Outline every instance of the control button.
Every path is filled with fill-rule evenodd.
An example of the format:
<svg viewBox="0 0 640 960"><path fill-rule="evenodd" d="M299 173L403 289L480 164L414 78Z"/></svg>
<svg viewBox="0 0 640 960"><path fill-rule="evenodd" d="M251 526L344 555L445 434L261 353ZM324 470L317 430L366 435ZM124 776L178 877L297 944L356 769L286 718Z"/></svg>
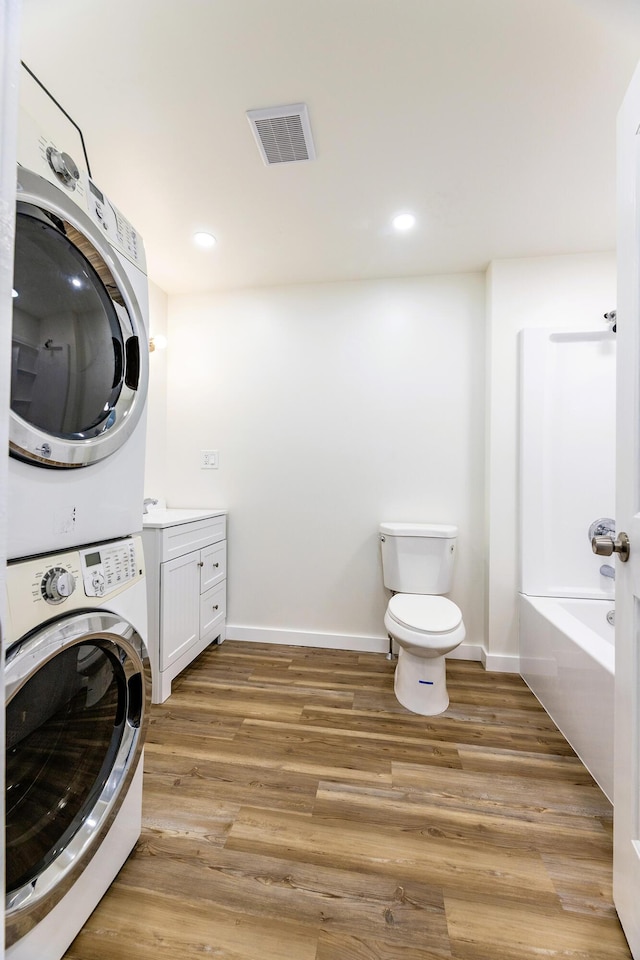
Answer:
<svg viewBox="0 0 640 960"><path fill-rule="evenodd" d="M96 571L93 575L92 580L92 586L97 596L102 596L105 590L104 577L101 573Z"/></svg>

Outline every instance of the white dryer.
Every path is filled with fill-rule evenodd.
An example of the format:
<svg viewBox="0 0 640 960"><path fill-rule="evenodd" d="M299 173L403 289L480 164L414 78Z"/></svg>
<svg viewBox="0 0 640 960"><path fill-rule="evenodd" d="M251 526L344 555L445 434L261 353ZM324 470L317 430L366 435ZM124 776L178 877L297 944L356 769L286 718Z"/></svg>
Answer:
<svg viewBox="0 0 640 960"><path fill-rule="evenodd" d="M141 528L144 471L146 400L148 381L148 289L143 241L129 223L72 158L44 136L23 115L18 160L11 380L10 447L8 502L8 557L15 558L126 535Z"/></svg>
<svg viewBox="0 0 640 960"><path fill-rule="evenodd" d="M146 591L142 545L138 536L76 550L9 563L7 570L8 605L5 676L6 694L6 884L5 929L7 960L59 960L119 871L140 834L143 745L151 698L151 677L146 645Z"/></svg>

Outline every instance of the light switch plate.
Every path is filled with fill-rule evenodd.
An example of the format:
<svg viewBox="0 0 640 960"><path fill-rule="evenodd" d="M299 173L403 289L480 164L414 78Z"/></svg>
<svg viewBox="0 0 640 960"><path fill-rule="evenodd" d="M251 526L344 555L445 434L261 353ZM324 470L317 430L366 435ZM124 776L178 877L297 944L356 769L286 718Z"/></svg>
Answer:
<svg viewBox="0 0 640 960"><path fill-rule="evenodd" d="M201 469L217 469L219 465L219 452L216 450L201 450Z"/></svg>

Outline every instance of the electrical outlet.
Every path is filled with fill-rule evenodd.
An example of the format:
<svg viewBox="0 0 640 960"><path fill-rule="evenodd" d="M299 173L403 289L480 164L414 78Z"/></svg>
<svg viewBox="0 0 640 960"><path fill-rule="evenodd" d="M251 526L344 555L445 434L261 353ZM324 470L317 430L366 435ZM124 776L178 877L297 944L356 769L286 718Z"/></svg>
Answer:
<svg viewBox="0 0 640 960"><path fill-rule="evenodd" d="M219 465L219 454L217 450L201 450L201 469L217 469Z"/></svg>

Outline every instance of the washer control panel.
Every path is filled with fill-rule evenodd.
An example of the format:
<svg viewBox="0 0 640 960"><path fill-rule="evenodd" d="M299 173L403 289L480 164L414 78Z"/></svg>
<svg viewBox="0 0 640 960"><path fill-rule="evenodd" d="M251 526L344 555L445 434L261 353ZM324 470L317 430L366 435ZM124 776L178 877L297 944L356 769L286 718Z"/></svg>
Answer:
<svg viewBox="0 0 640 960"><path fill-rule="evenodd" d="M137 573L135 546L133 541L120 541L80 551L82 571L85 594L89 597L102 597L135 578Z"/></svg>
<svg viewBox="0 0 640 960"><path fill-rule="evenodd" d="M146 596L144 557L140 535L115 540L45 555L9 561L6 568L7 613L6 620L6 637L9 644L51 618L69 614L73 611L110 605L117 602L118 595L134 589L138 583Z"/></svg>

